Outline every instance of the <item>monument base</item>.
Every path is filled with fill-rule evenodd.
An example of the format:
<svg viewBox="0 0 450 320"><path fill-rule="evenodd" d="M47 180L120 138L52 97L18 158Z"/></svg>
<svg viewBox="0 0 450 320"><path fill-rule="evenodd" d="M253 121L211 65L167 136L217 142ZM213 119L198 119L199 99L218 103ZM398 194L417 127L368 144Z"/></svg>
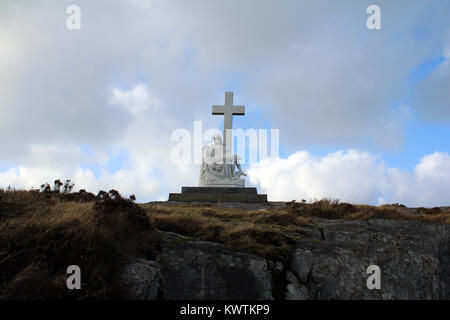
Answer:
<svg viewBox="0 0 450 320"><path fill-rule="evenodd" d="M182 187L182 193L169 193L169 201L186 202L206 202L210 203L225 202L254 203L267 203L267 195L263 194L257 194L257 191L255 187L247 187L249 188L241 187Z"/></svg>
<svg viewBox="0 0 450 320"><path fill-rule="evenodd" d="M210 179L200 179L200 187L233 187L244 188L245 184L245 180L240 178L234 177L236 178L228 179L216 179L218 178Z"/></svg>

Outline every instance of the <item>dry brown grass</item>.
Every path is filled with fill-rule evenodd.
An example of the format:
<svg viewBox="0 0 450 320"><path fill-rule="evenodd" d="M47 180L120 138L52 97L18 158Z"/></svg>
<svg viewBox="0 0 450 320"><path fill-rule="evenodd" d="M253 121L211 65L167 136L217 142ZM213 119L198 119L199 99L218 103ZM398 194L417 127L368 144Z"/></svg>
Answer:
<svg viewBox="0 0 450 320"><path fill-rule="evenodd" d="M450 210L432 209L420 209L415 213L409 209L398 205L371 206L367 205L355 205L325 199L312 203L291 203L288 207L271 210L252 210L219 208L215 206L160 206L148 204L142 205L153 220L158 229L175 232L208 241L214 241L224 243L231 246L235 250L251 252L267 258L282 260L286 258L296 242L302 239L303 234L297 227L309 227L321 229L314 223L314 218L339 219L358 219L363 220L376 218L383 219L398 219L450 224Z"/></svg>
<svg viewBox="0 0 450 320"><path fill-rule="evenodd" d="M5 299L97 299L120 297L121 292L117 284L117 276L128 256L146 256L150 258L156 254L157 235L145 214L137 205L129 203L126 210L116 210L104 211L101 205L104 201L90 202L67 200L63 195L18 191L12 192L0 192L0 294ZM82 289L70 291L66 287L66 268L73 264L80 266L82 273ZM111 200L111 203L121 204L121 201ZM137 215L140 209L143 216Z"/></svg>
<svg viewBox="0 0 450 320"><path fill-rule="evenodd" d="M208 241L220 242L228 245L236 250L254 253L264 257L279 260L284 260L297 241L302 237L296 233L296 227L317 227L310 219L287 212L260 210L253 211L236 209L226 209L214 207L203 207L181 206L167 207L147 205L142 205L154 222L156 227L161 230L174 232Z"/></svg>
<svg viewBox="0 0 450 320"><path fill-rule="evenodd" d="M297 214L304 217L313 217L337 219L359 219L363 220L376 218L383 219L391 219L412 220L425 222L450 224L450 209L430 208L419 208L414 211L403 206L395 205L384 205L378 206L360 205L356 205L345 203L340 203L336 200L324 199L310 204L302 203L291 203L289 207L281 210Z"/></svg>

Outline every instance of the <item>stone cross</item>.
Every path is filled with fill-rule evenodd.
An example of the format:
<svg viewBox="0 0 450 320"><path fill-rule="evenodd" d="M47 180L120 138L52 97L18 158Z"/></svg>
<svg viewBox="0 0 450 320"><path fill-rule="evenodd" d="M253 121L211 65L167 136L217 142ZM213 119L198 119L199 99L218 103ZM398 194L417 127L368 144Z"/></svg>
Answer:
<svg viewBox="0 0 450 320"><path fill-rule="evenodd" d="M212 115L224 115L224 127L223 140L223 144L227 147L227 135L226 133L228 129L232 130L232 119L233 115L245 115L245 106L233 106L233 92L225 92L225 105L220 106L218 105L212 105ZM231 147L231 143L230 145L229 147Z"/></svg>

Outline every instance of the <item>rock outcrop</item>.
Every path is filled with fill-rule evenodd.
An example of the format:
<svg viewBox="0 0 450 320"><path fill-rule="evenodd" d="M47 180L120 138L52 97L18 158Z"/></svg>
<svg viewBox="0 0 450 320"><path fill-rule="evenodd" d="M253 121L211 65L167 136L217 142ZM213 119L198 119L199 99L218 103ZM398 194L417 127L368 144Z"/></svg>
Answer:
<svg viewBox="0 0 450 320"><path fill-rule="evenodd" d="M122 272L121 279L121 286L124 291L124 298L131 300L157 300L160 283L160 272L159 267L155 262L139 259L135 259L137 260L125 266Z"/></svg>
<svg viewBox="0 0 450 320"><path fill-rule="evenodd" d="M364 221L350 221L322 220L318 223L324 228L325 240L320 241L310 240L300 241L292 256L290 268L297 279L292 279L285 298L292 299L302 298L309 299L450 299L450 226L409 221L375 219ZM381 273L381 288L369 290L367 286L367 268L371 265L379 266Z"/></svg>
<svg viewBox="0 0 450 320"><path fill-rule="evenodd" d="M266 260L255 255L230 251L227 247L221 244L202 241L192 241L185 238L177 239L172 235L169 240L166 232L166 241L162 248L158 261L161 266L161 299L192 300L223 299L272 299L272 279Z"/></svg>
<svg viewBox="0 0 450 320"><path fill-rule="evenodd" d="M370 220L339 220L317 219L317 224L324 229L322 234L315 229L302 228L303 239L299 241L288 263L268 261L253 254L235 252L221 244L201 241L166 232L162 233L165 239L160 255L155 264L133 263L125 269L130 299L172 299L193 300L216 299L265 299L282 298L290 300L315 299L450 299L450 226L410 221L374 219ZM381 273L381 288L369 290L367 286L367 268L371 265L379 266Z"/></svg>

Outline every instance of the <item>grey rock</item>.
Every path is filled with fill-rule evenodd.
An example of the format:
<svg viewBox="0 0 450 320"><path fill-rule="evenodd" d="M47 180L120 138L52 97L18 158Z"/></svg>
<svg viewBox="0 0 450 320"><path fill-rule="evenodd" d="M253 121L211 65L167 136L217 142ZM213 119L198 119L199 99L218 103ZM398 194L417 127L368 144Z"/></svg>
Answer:
<svg viewBox="0 0 450 320"><path fill-rule="evenodd" d="M223 245L215 243L200 241L183 241L179 240L168 240L163 246L158 261L161 266L161 291L163 299L174 300L237 299L272 299L272 279L267 262L263 259L252 254L233 252Z"/></svg>
<svg viewBox="0 0 450 320"><path fill-rule="evenodd" d="M121 277L121 286L125 292L124 299L135 300L153 300L157 298L160 284L160 276L159 267L155 262L143 260L137 260L137 261L129 264L124 267Z"/></svg>
<svg viewBox="0 0 450 320"><path fill-rule="evenodd" d="M314 218L316 224L322 228L323 234L312 228L305 227L301 230L302 240L298 242L287 265L277 261L269 261L252 254L231 251L226 245L203 241L173 233L160 231L163 241L157 264L144 261L134 262L126 267L123 274L124 286L128 291L128 299L168 299L191 300L220 299L282 299L293 300L316 299L450 299L450 226L412 221L374 219L370 220L334 220ZM378 265L381 270L381 289L367 289L367 268L371 265Z"/></svg>
<svg viewBox="0 0 450 320"><path fill-rule="evenodd" d="M301 285L306 286L310 299L450 299L450 226L410 221L376 219L364 221L348 221L319 219L318 223L324 228L325 240L319 241L306 239L299 242L292 256L291 269L299 281L294 287ZM381 270L381 290L368 290L366 282L369 276L366 272L368 265L378 265ZM287 292L294 290L288 285ZM294 292L289 297L295 297Z"/></svg>
<svg viewBox="0 0 450 320"><path fill-rule="evenodd" d="M286 273L287 286L285 299L288 300L305 300L309 299L309 296L308 291L305 285L301 284L292 272L288 271Z"/></svg>

